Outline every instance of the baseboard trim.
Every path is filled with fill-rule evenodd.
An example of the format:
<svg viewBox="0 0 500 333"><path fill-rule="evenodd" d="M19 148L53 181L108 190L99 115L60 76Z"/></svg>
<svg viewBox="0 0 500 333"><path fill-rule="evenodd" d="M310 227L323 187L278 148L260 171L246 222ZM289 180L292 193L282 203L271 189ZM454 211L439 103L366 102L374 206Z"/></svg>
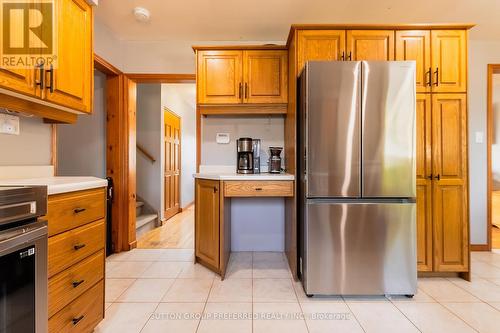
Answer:
<svg viewBox="0 0 500 333"><path fill-rule="evenodd" d="M194 205L194 201L192 201L192 202L188 204L184 207L180 208L180 212L187 210L189 208Z"/></svg>
<svg viewBox="0 0 500 333"><path fill-rule="evenodd" d="M471 251L490 251L488 244L471 244Z"/></svg>

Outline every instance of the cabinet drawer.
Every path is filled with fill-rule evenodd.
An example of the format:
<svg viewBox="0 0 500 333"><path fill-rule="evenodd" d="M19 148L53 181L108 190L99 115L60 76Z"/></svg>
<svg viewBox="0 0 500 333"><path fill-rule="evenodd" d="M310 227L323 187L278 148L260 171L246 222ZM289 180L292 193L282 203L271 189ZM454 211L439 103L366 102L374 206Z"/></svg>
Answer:
<svg viewBox="0 0 500 333"><path fill-rule="evenodd" d="M102 280L94 286L50 318L48 324L50 333L67 332L80 332L85 333L92 332L95 327L103 318L104 312L104 281Z"/></svg>
<svg viewBox="0 0 500 333"><path fill-rule="evenodd" d="M48 243L48 267L49 277L51 277L85 258L99 250L104 248L105 236L105 223L103 219L84 226L69 231L49 238Z"/></svg>
<svg viewBox="0 0 500 333"><path fill-rule="evenodd" d="M224 181L224 195L227 197L260 197L258 196L267 197L284 197L293 196L293 181Z"/></svg>
<svg viewBox="0 0 500 333"><path fill-rule="evenodd" d="M105 188L99 189L67 193L58 195L50 196L48 202L48 212L46 217L48 221L48 230L49 236L55 235L105 217Z"/></svg>
<svg viewBox="0 0 500 333"><path fill-rule="evenodd" d="M52 277L49 281L48 289L49 311L49 318L58 311L83 293L99 281L103 279L104 275L104 251L101 250L77 264Z"/></svg>

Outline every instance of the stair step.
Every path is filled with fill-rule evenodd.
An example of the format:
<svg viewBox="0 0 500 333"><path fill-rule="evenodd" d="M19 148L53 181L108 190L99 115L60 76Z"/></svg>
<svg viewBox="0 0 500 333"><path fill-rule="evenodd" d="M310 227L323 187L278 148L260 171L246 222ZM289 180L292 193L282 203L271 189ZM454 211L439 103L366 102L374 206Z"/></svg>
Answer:
<svg viewBox="0 0 500 333"><path fill-rule="evenodd" d="M140 216L141 214L142 216L142 211L144 204L144 202L138 201L136 203L136 217Z"/></svg>
<svg viewBox="0 0 500 333"><path fill-rule="evenodd" d="M145 214L137 216L136 221L136 229L138 229L152 221L154 222L157 218L157 214Z"/></svg>
<svg viewBox="0 0 500 333"><path fill-rule="evenodd" d="M140 201L136 201L136 208L142 207L144 204L144 202Z"/></svg>

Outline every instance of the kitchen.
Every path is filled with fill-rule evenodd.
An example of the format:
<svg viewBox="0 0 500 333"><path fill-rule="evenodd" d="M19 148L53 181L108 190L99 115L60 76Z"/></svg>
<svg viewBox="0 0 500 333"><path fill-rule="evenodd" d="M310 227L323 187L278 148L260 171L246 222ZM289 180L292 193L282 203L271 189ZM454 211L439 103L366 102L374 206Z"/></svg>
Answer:
<svg viewBox="0 0 500 333"><path fill-rule="evenodd" d="M482 125L480 118L483 85L482 68L500 57L482 38L488 38L488 6L481 7L481 14L463 8L448 19L454 24L420 24L429 20L411 15L404 4L384 9L370 7L379 17L377 23L344 7L341 18L333 14L327 18L305 12L301 19L287 18L285 23L267 21L268 28L259 33L235 23L234 32L209 28L201 39L186 21L182 34L168 42L162 37L170 23L157 20L167 8L157 3L140 4L146 11L111 1L91 7L85 1L65 0L60 8L86 20L89 30L70 29L63 19L59 27L61 35L69 31L84 32L86 44L72 45L69 38L59 37L57 67L41 66L25 69L1 69L0 107L7 116L7 131L20 132L19 136L2 134L1 185L48 185L47 209L30 210L29 220L39 217L48 220L47 309L34 312L50 331L156 331L170 327L192 331L257 331L293 328L299 331L372 331L493 330L498 315L496 252L474 252L486 248L480 175ZM315 60L371 65L369 61L417 61L414 74L415 145L413 178L405 176L400 180L411 180L416 200L408 241L401 242L410 255L394 267L408 266L413 286L406 292L335 290L309 292L302 275L310 263L304 262L302 200L312 199L302 195L301 154L305 142L301 136L304 99L297 78ZM136 123L140 110L135 108L135 85L172 80L193 83L196 78L195 149L180 154L194 154L196 170L192 190L195 201L193 218L194 249L133 249L139 240L135 233L136 189L135 167ZM106 94L122 97L107 100L106 140L100 139L107 168L98 177L60 178L53 148L59 128L77 126L83 117L90 117L93 102L92 67L105 71ZM342 264L321 253L337 240L319 243L320 280L334 281L339 274L350 274L353 258ZM241 320L214 320L209 315L234 312L253 315ZM319 312L348 315L349 319L324 321L310 319ZM265 314L277 311L282 314L299 313L305 318L265 320ZM114 178L114 199L108 208L105 176ZM188 320L170 320L165 314L184 312L201 315ZM333 149L348 145L330 146L322 134L318 145ZM374 311L387 320L381 323L368 315ZM344 127L324 131L339 136ZM332 24L293 24L297 22L328 22ZM290 10L300 12L306 4L299 4ZM408 24L386 24L395 18ZM136 13L150 17L147 23L138 18ZM258 15L253 8L240 15ZM260 174L246 173L260 165ZM109 248L118 253L104 259ZM153 35L141 40L138 36L154 31ZM479 321L471 319L472 313L481 313ZM110 229L106 230L106 216L111 217ZM368 106L360 102L359 116ZM211 10L203 3L196 10ZM449 21L436 15L434 22ZM44 256L42 245L35 255ZM87 16L76 10L86 8ZM343 24L335 22L357 22L361 24ZM336 156L332 150L323 156ZM112 245L106 247L106 234ZM283 10L269 5L276 13ZM357 96L367 90L363 85ZM271 158L270 147L277 153Z"/></svg>

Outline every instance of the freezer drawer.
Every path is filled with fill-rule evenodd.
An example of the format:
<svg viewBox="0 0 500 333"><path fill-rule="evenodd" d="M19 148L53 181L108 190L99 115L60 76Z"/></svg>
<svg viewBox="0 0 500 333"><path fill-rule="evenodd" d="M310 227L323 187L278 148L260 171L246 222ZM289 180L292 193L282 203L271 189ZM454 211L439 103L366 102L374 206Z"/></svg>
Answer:
<svg viewBox="0 0 500 333"><path fill-rule="evenodd" d="M416 210L415 203L335 203L331 201L307 201L306 206L304 232L304 251L302 258L304 288L307 294L318 295L352 295L415 294L417 285L416 242Z"/></svg>
<svg viewBox="0 0 500 333"><path fill-rule="evenodd" d="M364 61L362 69L362 84L363 88L362 113L362 197L414 197L416 189L416 110L415 62L411 61L377 62Z"/></svg>

